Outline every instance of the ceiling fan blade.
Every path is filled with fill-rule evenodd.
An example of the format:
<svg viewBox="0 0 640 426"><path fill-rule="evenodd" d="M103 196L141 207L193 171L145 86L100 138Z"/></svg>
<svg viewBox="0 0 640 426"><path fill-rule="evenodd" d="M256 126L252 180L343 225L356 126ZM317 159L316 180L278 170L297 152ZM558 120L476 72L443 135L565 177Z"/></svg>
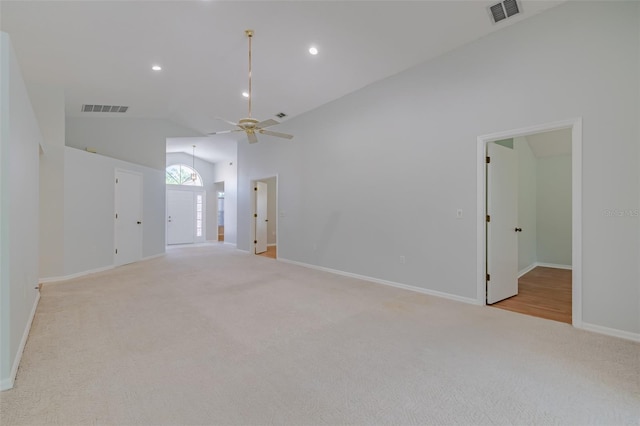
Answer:
<svg viewBox="0 0 640 426"><path fill-rule="evenodd" d="M251 144L256 143L258 142L257 135L256 137L255 133L251 132L252 133L247 133L249 143Z"/></svg>
<svg viewBox="0 0 640 426"><path fill-rule="evenodd" d="M244 130L238 129L236 130L230 130L220 131L216 132L208 133L209 136L214 135L222 134L226 134L243 131Z"/></svg>
<svg viewBox="0 0 640 426"><path fill-rule="evenodd" d="M281 124L277 121L272 119L269 119L258 123L256 126L256 127L263 128L269 127L277 124Z"/></svg>
<svg viewBox="0 0 640 426"><path fill-rule="evenodd" d="M239 124L225 119L221 117L216 116L215 118L219 120L223 121L229 124L236 126Z"/></svg>
<svg viewBox="0 0 640 426"><path fill-rule="evenodd" d="M289 139L291 139L295 136L292 135L278 132L269 131L260 129L262 130L259 130L259 133L272 136Z"/></svg>

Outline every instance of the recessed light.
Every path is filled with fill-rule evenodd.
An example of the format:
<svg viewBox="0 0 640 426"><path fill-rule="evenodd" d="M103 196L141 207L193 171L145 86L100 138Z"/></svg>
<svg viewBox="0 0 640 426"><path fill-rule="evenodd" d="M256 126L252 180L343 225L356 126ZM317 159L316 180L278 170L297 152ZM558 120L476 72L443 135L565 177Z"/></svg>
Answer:
<svg viewBox="0 0 640 426"><path fill-rule="evenodd" d="M309 49L309 53L312 55L317 55L318 53L318 49L315 47L310 47Z"/></svg>
<svg viewBox="0 0 640 426"><path fill-rule="evenodd" d="M158 65L154 65L153 67L152 65L152 70L155 71L161 71L162 69L162 67Z"/></svg>
<svg viewBox="0 0 640 426"><path fill-rule="evenodd" d="M249 93L247 92L243 92L242 95L243 97L247 98L249 97Z"/></svg>

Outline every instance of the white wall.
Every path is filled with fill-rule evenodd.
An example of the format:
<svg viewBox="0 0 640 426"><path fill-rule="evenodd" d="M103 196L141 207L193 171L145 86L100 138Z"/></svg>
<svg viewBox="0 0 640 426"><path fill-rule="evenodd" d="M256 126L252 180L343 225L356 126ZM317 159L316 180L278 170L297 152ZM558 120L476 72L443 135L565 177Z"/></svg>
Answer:
<svg viewBox="0 0 640 426"><path fill-rule="evenodd" d="M7 389L12 387L24 343L28 334L30 323L38 297L38 272L39 174L38 169L39 151L42 138L9 36L0 31L0 96L1 100L0 183L1 190L0 207L0 301L0 389Z"/></svg>
<svg viewBox="0 0 640 426"><path fill-rule="evenodd" d="M514 150L516 151L518 159L518 225L523 231L518 234L518 270L522 271L533 265L538 261L537 252L537 206L536 202L537 198L537 164L536 159L526 138L524 137L514 138ZM570 196L568 201L571 202Z"/></svg>
<svg viewBox="0 0 640 426"><path fill-rule="evenodd" d="M536 202L537 210L537 262L545 263L568 266L572 265L572 195L571 155L537 158L536 166L537 170L537 198Z"/></svg>
<svg viewBox="0 0 640 426"><path fill-rule="evenodd" d="M114 220L115 172L116 168L141 173L143 178L143 258L164 253L165 239L165 172L72 148L65 147L64 244L65 276L113 266L114 262Z"/></svg>
<svg viewBox="0 0 640 426"><path fill-rule="evenodd" d="M64 237L64 158L65 136L65 101L63 88L51 87L31 84L28 88L31 101L42 133L44 152L40 157L40 226L39 277L52 277L64 275L64 250L59 249Z"/></svg>
<svg viewBox="0 0 640 426"><path fill-rule="evenodd" d="M203 181L203 188L206 192L206 210L205 214L206 240L217 240L217 220L216 216L217 206L217 195L215 187L215 165L199 158L195 158L195 169L200 174ZM184 164L192 168L194 162L191 155L184 153L166 153L166 166L177 164Z"/></svg>
<svg viewBox="0 0 640 426"><path fill-rule="evenodd" d="M637 260L640 256L637 217L614 218L605 216L605 209L637 207L639 190L638 164L639 4L632 2L570 2L484 38L434 60L367 87L283 124L278 130L296 135L292 141L263 140L258 144L239 143L238 247L249 250L250 179L279 174L279 255L284 258L470 298L476 299L476 138L480 135L583 116L583 322L633 333L640 333L639 272ZM462 220L455 217L457 207L465 212ZM399 264L400 255L406 256L406 264Z"/></svg>
<svg viewBox="0 0 640 426"><path fill-rule="evenodd" d="M225 235L224 237L225 243L233 244L237 244L238 212L237 202L238 192L238 170L237 161L227 161L219 162L214 164L215 175L214 182L224 182L225 193L224 208L224 220L225 226L224 231ZM250 212L245 214L251 214Z"/></svg>
<svg viewBox="0 0 640 426"><path fill-rule="evenodd" d="M192 130L169 121L160 119L120 118L102 117L96 118L89 117L85 118L66 118L66 145L84 150L88 147L96 149L98 154L157 169L165 169L166 139L170 137L189 137L202 135Z"/></svg>

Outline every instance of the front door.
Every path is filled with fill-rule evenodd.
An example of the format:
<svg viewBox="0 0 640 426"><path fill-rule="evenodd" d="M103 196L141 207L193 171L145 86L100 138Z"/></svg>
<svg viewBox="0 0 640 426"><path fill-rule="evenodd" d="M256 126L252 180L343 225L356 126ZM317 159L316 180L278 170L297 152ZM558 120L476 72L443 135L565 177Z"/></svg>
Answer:
<svg viewBox="0 0 640 426"><path fill-rule="evenodd" d="M491 304L518 294L518 267L517 212L517 189L518 181L516 152L512 149L490 142L487 146L487 153L489 160L487 168L487 303Z"/></svg>
<svg viewBox="0 0 640 426"><path fill-rule="evenodd" d="M194 193L191 191L171 190L167 190L167 245L194 243L195 219L195 212Z"/></svg>

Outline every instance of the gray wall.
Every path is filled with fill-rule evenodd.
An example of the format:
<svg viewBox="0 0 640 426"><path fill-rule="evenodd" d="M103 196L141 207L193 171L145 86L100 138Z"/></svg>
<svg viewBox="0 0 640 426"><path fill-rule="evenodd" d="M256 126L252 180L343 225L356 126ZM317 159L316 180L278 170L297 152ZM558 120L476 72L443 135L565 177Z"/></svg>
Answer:
<svg viewBox="0 0 640 426"><path fill-rule="evenodd" d="M38 169L39 151L42 138L9 36L5 32L0 33L0 190L0 390L8 389L13 386L22 344L26 341L30 319L37 299L39 235L39 173Z"/></svg>
<svg viewBox="0 0 640 426"><path fill-rule="evenodd" d="M568 266L572 265L572 195L571 156L556 156L558 157L537 158L537 241L537 262Z"/></svg>
<svg viewBox="0 0 640 426"><path fill-rule="evenodd" d="M114 252L115 170L120 169L141 173L143 177L143 258L164 253L165 243L165 172L73 148L65 147L64 242L65 276L84 272L111 266L114 262Z"/></svg>
<svg viewBox="0 0 640 426"><path fill-rule="evenodd" d="M64 252L61 248L61 243L64 239L64 161L65 139L65 101L63 88L58 88L36 85L30 85L28 89L43 138L44 153L40 157L39 169L40 173L40 204L39 221L40 225L39 274L40 278L64 276Z"/></svg>
<svg viewBox="0 0 640 426"><path fill-rule="evenodd" d="M267 140L258 144L239 143L238 247L249 250L251 178L279 175L279 253L284 258L442 292L471 299L476 299L476 177L477 136L582 116L583 120L583 322L634 333L640 332L638 217L627 216L614 218L604 215L606 209L637 208L639 192L638 162L639 6L636 2L570 2L485 37L455 51L381 81L284 123L278 130L296 135L293 141ZM456 208L464 209L464 219L456 219ZM406 256L406 265L398 262L401 255Z"/></svg>

